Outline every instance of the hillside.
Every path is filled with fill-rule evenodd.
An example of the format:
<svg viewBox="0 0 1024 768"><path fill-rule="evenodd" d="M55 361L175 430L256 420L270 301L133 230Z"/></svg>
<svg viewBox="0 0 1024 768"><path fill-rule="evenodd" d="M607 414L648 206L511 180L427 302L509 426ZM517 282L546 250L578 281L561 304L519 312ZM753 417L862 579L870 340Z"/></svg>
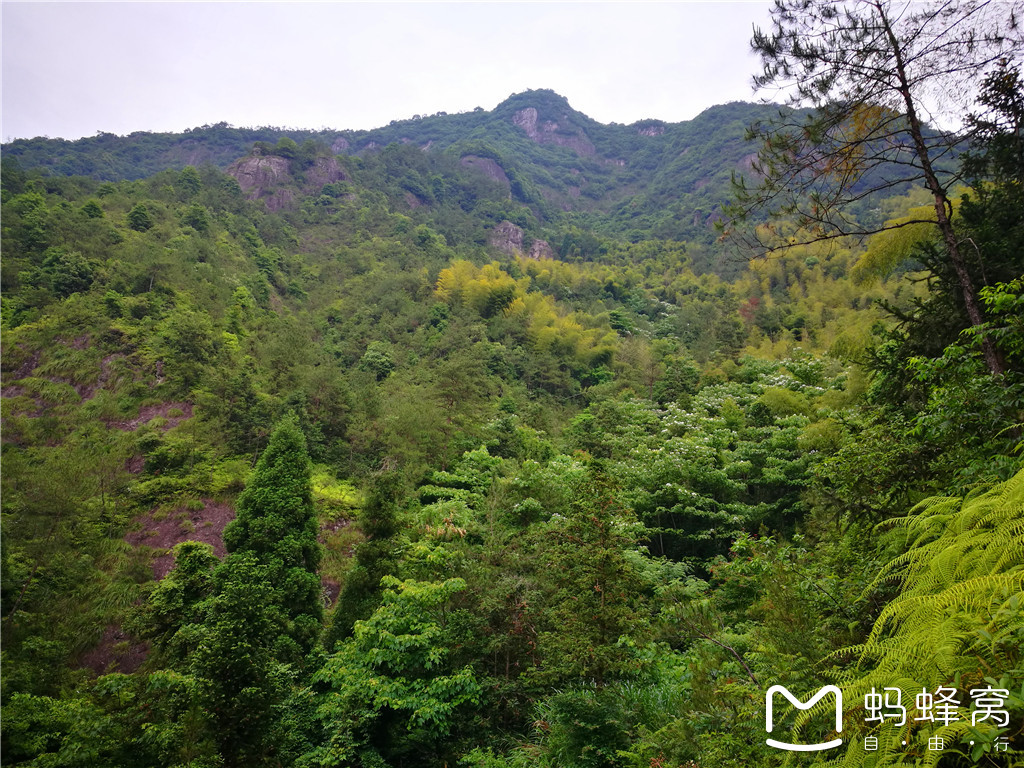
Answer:
<svg viewBox="0 0 1024 768"><path fill-rule="evenodd" d="M956 228L981 257L968 265L985 308L986 326L973 329L934 226L900 228L864 243L851 238L793 246L771 259L755 259L712 229L734 171L746 169L756 149L742 140L747 123L777 108L743 104L714 107L688 123L596 124L549 90L513 95L492 111L422 117L371 131L321 134L211 126L187 133L12 143L4 148L2 203L2 693L5 765L212 768L235 766L705 768L789 764L764 742L764 689L778 683L801 693L838 679L856 706L875 687L1005 687L1009 725L971 721L968 697L952 709L962 723L928 723L908 733L851 720L847 765L875 765L858 747L866 733L890 742L891 764L917 764L935 733L1003 768L1024 754L1020 594L1022 583L1020 427L1024 400L1024 230L1017 135L999 128L973 147L977 186L956 202ZM851 213L896 220L928 201L920 190L890 190ZM1006 371L992 376L980 348L983 336L997 340ZM832 729L815 720L785 731Z"/></svg>
<svg viewBox="0 0 1024 768"><path fill-rule="evenodd" d="M25 168L40 168L59 175L83 175L101 180L140 179L162 170L210 164L223 169L250 151L256 141L274 145L283 137L336 153L363 157L390 144L412 145L428 151L446 153L507 183L513 199L530 205L543 219L551 220L561 212L581 212L588 227L636 241L644 237L712 240L714 214L728 198L730 173L746 170L753 155L743 136L748 124L776 113L778 107L739 103L709 109L691 121L676 124L651 119L627 126L601 124L574 110L564 98L551 91L539 90L513 95L491 111L423 116L367 131L289 131L269 128L241 129L221 124L193 129L182 134L137 133L122 137L105 134L72 142L46 139L18 140L3 146L4 157L16 159Z"/></svg>

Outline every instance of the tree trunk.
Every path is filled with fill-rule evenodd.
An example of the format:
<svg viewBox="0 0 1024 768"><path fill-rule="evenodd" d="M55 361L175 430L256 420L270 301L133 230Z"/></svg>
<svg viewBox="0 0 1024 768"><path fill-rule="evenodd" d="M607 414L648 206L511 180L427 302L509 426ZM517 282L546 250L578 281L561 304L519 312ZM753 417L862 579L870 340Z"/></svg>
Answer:
<svg viewBox="0 0 1024 768"><path fill-rule="evenodd" d="M898 82L898 89L904 101L909 131L913 140L915 152L921 165L927 187L932 194L937 223L959 283L970 323L976 328L984 325L984 319L975 289L949 216L949 201L945 190L934 171L911 90L902 49L881 3L873 3L892 49ZM1005 369L1001 356L987 333L981 333L981 340L984 357L991 373L995 376L1001 375Z"/></svg>

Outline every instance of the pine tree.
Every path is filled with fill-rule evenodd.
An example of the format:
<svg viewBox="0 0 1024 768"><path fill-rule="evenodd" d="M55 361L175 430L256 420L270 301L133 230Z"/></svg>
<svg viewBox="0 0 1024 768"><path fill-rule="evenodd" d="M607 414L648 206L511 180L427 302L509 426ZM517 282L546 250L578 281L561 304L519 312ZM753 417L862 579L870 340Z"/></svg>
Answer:
<svg viewBox="0 0 1024 768"><path fill-rule="evenodd" d="M870 234L913 224L933 225L959 288L971 326L980 327L985 321L963 243L952 218L951 191L961 179L943 167L962 136L930 130L926 122L929 89L957 98L973 95L975 80L1002 57L1012 57L1021 50L1014 5L972 0L953 2L912 3L880 0L840 3L829 0L777 0L772 10L772 29L756 29L752 44L765 66L755 85L785 91L792 107L814 107L810 115L802 110L781 112L778 120L754 126L750 135L762 145L753 168L758 180L754 189L737 182L733 215L739 222L754 210L764 210L773 218L789 217L802 231L796 238L781 237L777 226L762 227L754 236L756 249L769 253L801 243ZM889 225L858 221L851 207L869 194L890 192L908 184L927 188L932 200L928 215ZM992 340L983 338L985 360L994 375L1005 369ZM767 243L762 241L762 233L771 233Z"/></svg>
<svg viewBox="0 0 1024 768"><path fill-rule="evenodd" d="M183 671L203 712L202 722L227 766L261 764L273 757L283 703L322 627L321 589L317 569L321 555L310 481L311 469L304 439L293 416L278 424L246 490L238 498L236 519L225 529L224 538L230 555L214 568L215 559L209 546L189 541L176 548L176 567L154 592L141 618L144 632Z"/></svg>
<svg viewBox="0 0 1024 768"><path fill-rule="evenodd" d="M236 519L225 528L224 539L227 550L235 554L250 554L272 570L272 581L280 590L280 604L288 620L287 630L278 642L277 657L283 661L295 661L309 651L319 634L323 615L322 592L317 570L323 552L317 539L318 527L312 500L310 463L304 438L293 416L289 416L278 425L257 465L248 486L238 498Z"/></svg>

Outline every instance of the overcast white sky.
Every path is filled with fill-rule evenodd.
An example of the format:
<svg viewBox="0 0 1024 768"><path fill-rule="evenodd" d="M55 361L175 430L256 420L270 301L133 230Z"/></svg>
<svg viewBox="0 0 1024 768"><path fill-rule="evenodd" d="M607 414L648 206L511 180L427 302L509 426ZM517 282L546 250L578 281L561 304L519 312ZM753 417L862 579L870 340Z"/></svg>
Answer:
<svg viewBox="0 0 1024 768"><path fill-rule="evenodd" d="M748 48L753 25L767 26L769 2L631 2L627 3L489 2L118 2L2 2L2 139L42 136L76 138L101 132L172 131L224 121L237 126L354 129L373 128L417 114L491 109L509 95L530 88L551 88L568 98L573 107L602 122L629 123L648 116L671 121L688 120L710 105L753 98L749 81L759 64Z"/></svg>

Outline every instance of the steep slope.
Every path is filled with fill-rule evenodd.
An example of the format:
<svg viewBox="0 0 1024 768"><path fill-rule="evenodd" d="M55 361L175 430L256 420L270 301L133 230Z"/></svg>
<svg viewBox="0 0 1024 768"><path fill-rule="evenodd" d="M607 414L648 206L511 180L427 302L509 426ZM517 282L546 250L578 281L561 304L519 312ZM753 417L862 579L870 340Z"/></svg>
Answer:
<svg viewBox="0 0 1024 768"><path fill-rule="evenodd" d="M311 157L319 150L364 157L392 144L412 145L431 152L445 152L507 186L511 199L529 205L540 218L550 220L568 211L592 214L592 225L611 235L628 236L634 240L656 232L661 237L710 239L714 213L727 198L729 174L741 169L751 150L743 144L743 132L751 121L769 116L776 108L740 103L709 109L692 121L674 124L650 119L630 125L602 124L573 109L565 98L549 90L533 90L511 96L494 109L451 115L443 113L394 122L381 128L359 131L287 131L275 128L232 128L223 123L176 134L139 132L121 138L107 133L73 142L57 139L18 140L3 146L4 158L15 159L24 169L39 168L60 175L83 175L110 181L145 178L161 170L208 164L224 169L258 145L265 151L283 139L295 142L296 152Z"/></svg>

